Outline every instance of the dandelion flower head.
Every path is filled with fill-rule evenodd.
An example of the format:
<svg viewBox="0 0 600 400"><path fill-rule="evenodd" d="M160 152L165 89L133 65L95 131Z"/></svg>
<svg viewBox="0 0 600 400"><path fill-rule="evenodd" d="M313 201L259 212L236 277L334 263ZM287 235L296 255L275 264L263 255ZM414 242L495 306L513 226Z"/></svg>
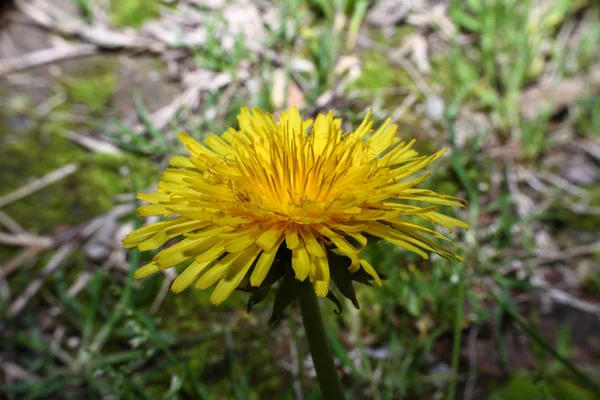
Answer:
<svg viewBox="0 0 600 400"><path fill-rule="evenodd" d="M304 120L295 108L282 113L278 121L270 114L244 108L238 116L239 129L230 128L220 136L209 134L202 145L183 132L178 136L190 153L190 157L174 156L169 164L173 167L164 172L155 193L138 195L140 199L149 203L137 209L140 216L164 216L163 220L138 229L127 236L123 242L126 247L145 251L159 248L172 238L183 236L179 242L159 252L150 263L138 269L134 277L142 278L184 262L191 262L173 283L172 290L177 293L194 284L201 291L217 283L210 300L216 304L223 302L245 279L253 287L259 287L271 269L285 267L274 263L279 248L287 248L291 253L291 266L296 279L302 281L309 279L319 297L326 297L330 288L330 267L327 253L333 251L347 258L349 272L354 273L362 269L380 286L382 281L374 268L360 253L372 237L379 238L426 258L430 252L448 259L459 258L454 252L439 244L439 240L452 244L449 239L436 231L432 225L438 224L450 229L454 226L469 228L465 223L438 212L437 206L463 206L463 200L416 187L430 174L415 175L441 156L444 150L422 157L413 149L414 140L406 144L397 137L397 126L387 121L374 131L370 112L354 132L343 132L341 119L334 118L333 113L319 114L314 121Z"/></svg>

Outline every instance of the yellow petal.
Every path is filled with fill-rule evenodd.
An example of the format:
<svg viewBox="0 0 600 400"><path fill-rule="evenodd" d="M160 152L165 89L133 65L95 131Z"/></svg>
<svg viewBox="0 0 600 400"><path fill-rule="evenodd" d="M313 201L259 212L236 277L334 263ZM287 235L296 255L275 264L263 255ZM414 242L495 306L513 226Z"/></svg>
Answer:
<svg viewBox="0 0 600 400"><path fill-rule="evenodd" d="M211 248L205 252L195 257L196 262L200 262L199 263L212 261L216 259L226 252L224 247L219 243L218 243Z"/></svg>
<svg viewBox="0 0 600 400"><path fill-rule="evenodd" d="M270 252L263 252L260 256L256 265L252 273L250 280L251 286L260 286L264 280L268 273L276 256L278 250L283 240L283 237L280 237Z"/></svg>
<svg viewBox="0 0 600 400"><path fill-rule="evenodd" d="M310 271L310 265L309 254L304 246L298 246L296 249L292 250L292 267L295 272L295 278L303 282L308 276Z"/></svg>
<svg viewBox="0 0 600 400"><path fill-rule="evenodd" d="M451 206L457 206L464 207L464 200L450 196L440 195L434 192L426 190L406 189L400 193L395 197L398 199L404 199L416 201L422 201L434 204L444 205Z"/></svg>
<svg viewBox="0 0 600 400"><path fill-rule="evenodd" d="M433 162L443 155L446 151L446 149L443 149L431 155L426 157L422 157L418 158L411 162L403 165L391 171L390 176L397 180L400 180L412 175L417 172L421 170L431 163Z"/></svg>
<svg viewBox="0 0 600 400"><path fill-rule="evenodd" d="M186 168L194 168L194 164L189 160L189 158L177 155L171 158L169 162L170 165L175 167Z"/></svg>
<svg viewBox="0 0 600 400"><path fill-rule="evenodd" d="M293 250L297 248L300 244L300 241L298 233L298 229L296 225L292 224L293 225L290 225L286 233L286 242L288 249Z"/></svg>
<svg viewBox="0 0 600 400"><path fill-rule="evenodd" d="M171 226L163 229L158 232L152 237L139 244L138 248L142 251L155 249L161 246L169 240L183 233L206 226L207 222L197 221L190 221L186 218L182 218L187 222L176 224L171 224Z"/></svg>
<svg viewBox="0 0 600 400"><path fill-rule="evenodd" d="M176 235L209 227L211 224L207 222L203 221L190 220L186 218L180 218L185 221L180 221L178 217L179 223L172 223L168 225L165 229L165 233L168 235Z"/></svg>
<svg viewBox="0 0 600 400"><path fill-rule="evenodd" d="M150 263L145 265L141 267L137 270L135 271L134 276L135 279L141 279L160 271L159 267L153 262Z"/></svg>
<svg viewBox="0 0 600 400"><path fill-rule="evenodd" d="M383 152L393 144L393 140L395 136L397 128L395 124L388 127L389 123L391 122L391 118L388 118L380 128L373 135L368 141L369 145L375 154L380 154Z"/></svg>
<svg viewBox="0 0 600 400"><path fill-rule="evenodd" d="M317 296L322 298L326 297L329 291L329 282L321 281L314 281L313 283L313 287L317 295Z"/></svg>
<svg viewBox="0 0 600 400"><path fill-rule="evenodd" d="M378 286L382 286L382 282L380 278L373 267L372 266L366 259L362 258L361 257L360 262L360 263L368 274L372 276Z"/></svg>
<svg viewBox="0 0 600 400"><path fill-rule="evenodd" d="M208 266L210 262L198 263L199 262L194 262L189 266L176 278L171 287L171 291L175 293L179 293L191 285L198 277L203 270Z"/></svg>
<svg viewBox="0 0 600 400"><path fill-rule="evenodd" d="M171 200L171 196L169 194L163 193L153 192L155 193L138 193L137 196L138 199L150 203L154 203L167 202Z"/></svg>
<svg viewBox="0 0 600 400"><path fill-rule="evenodd" d="M393 219L391 220L386 220L385 222L390 224L396 228L405 232L412 230L422 232L428 235L434 236L436 238L446 241L454 247L455 246L454 242L445 236L440 233L430 229L424 227L414 223L409 222L405 220L399 219Z"/></svg>
<svg viewBox="0 0 600 400"><path fill-rule="evenodd" d="M256 259L256 258L261 250L256 246L254 246L241 253L239 257L235 261L235 265L232 265L226 275L221 279L211 296L211 302L214 304L218 304L225 300L238 286Z"/></svg>
<svg viewBox="0 0 600 400"><path fill-rule="evenodd" d="M234 225L248 223L248 219L249 218L237 216L239 217L221 218L216 218L214 215L211 220L214 224L221 225Z"/></svg>
<svg viewBox="0 0 600 400"><path fill-rule="evenodd" d="M281 243L280 240L283 236L283 232L285 228L285 223L276 223L271 227L260 235L256 241L256 244L266 252L270 252L276 245L278 248L278 242Z"/></svg>
<svg viewBox="0 0 600 400"><path fill-rule="evenodd" d="M371 132L371 130L373 123L370 119L371 119L372 114L372 110L369 110L367 114L363 120L360 125L353 134L354 135L359 139L362 140Z"/></svg>
<svg viewBox="0 0 600 400"><path fill-rule="evenodd" d="M400 247L420 255L422 258L427 259L429 258L427 254L417 247L412 245L404 240L395 229L386 225L377 222L373 222L367 226L366 232L373 235L383 239L387 241Z"/></svg>
<svg viewBox="0 0 600 400"><path fill-rule="evenodd" d="M204 274L202 274L196 283L195 287L200 290L203 290L211 286L224 276L229 268L228 264L217 263L206 271Z"/></svg>
<svg viewBox="0 0 600 400"><path fill-rule="evenodd" d="M210 223L209 227L206 229L194 232L185 236L190 237L197 238L215 236L233 230L233 228L226 226L220 226Z"/></svg>
<svg viewBox="0 0 600 400"><path fill-rule="evenodd" d="M137 215L141 217L152 216L167 216L171 214L171 213L165 206L152 204L153 205L146 205L142 206L137 209Z"/></svg>
<svg viewBox="0 0 600 400"><path fill-rule="evenodd" d="M397 145L380 159L381 163L389 167L394 167L418 156L418 152L411 149L417 141L413 139L408 143L403 142Z"/></svg>
<svg viewBox="0 0 600 400"><path fill-rule="evenodd" d="M130 248L134 247L147 240L148 240L158 233L163 231L163 230L171 225L174 225L188 221L188 218L178 217L176 218L170 219L145 226L134 231L127 235L123 240L123 244L126 248ZM158 248L162 243L157 246Z"/></svg>
<svg viewBox="0 0 600 400"><path fill-rule="evenodd" d="M315 266L316 270L316 278L314 282L313 281L313 286L316 292L317 296L322 297L326 297L329 290L330 274L329 268L328 261L327 257L313 257L312 261Z"/></svg>
<svg viewBox="0 0 600 400"><path fill-rule="evenodd" d="M178 264L204 252L212 247L219 242L219 238L205 238L195 239L187 238L176 244L158 253L153 260L161 269L164 269Z"/></svg>
<svg viewBox="0 0 600 400"><path fill-rule="evenodd" d="M422 176L418 178L408 181L409 182L398 183L385 188L385 194L386 192L390 198L389 194L399 194L408 189L413 187L425 180L431 175L431 173L427 173Z"/></svg>
<svg viewBox="0 0 600 400"><path fill-rule="evenodd" d="M327 257L322 247L315 237L313 233L311 228L299 227L299 231L306 247L309 253L310 253L317 257Z"/></svg>
<svg viewBox="0 0 600 400"><path fill-rule="evenodd" d="M213 153L209 150L196 141L190 136L187 133L181 132L178 137L179 139L184 145L193 155L213 155Z"/></svg>
<svg viewBox="0 0 600 400"><path fill-rule="evenodd" d="M255 243L257 237L251 234L248 234L239 238L233 239L223 242L223 247L229 252L237 253L247 248L251 245Z"/></svg>
<svg viewBox="0 0 600 400"><path fill-rule="evenodd" d="M421 217L431 221L431 222L438 223L447 228L451 231L453 226L460 227L469 230L469 225L457 219L435 212L430 212L422 214L421 213Z"/></svg>
<svg viewBox="0 0 600 400"><path fill-rule="evenodd" d="M205 145L211 150L221 155L225 155L230 153L231 149L228 143L218 136L214 134L209 134L204 141Z"/></svg>
<svg viewBox="0 0 600 400"><path fill-rule="evenodd" d="M250 282L252 286L260 286L264 280L269 271L272 264L276 256L277 252L276 249L270 253L263 252L260 256L256 265L251 275Z"/></svg>

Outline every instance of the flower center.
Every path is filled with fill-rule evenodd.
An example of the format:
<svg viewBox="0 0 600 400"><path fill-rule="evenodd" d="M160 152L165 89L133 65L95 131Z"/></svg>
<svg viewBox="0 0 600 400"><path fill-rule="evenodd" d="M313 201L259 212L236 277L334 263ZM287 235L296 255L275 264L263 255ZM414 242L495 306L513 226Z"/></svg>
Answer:
<svg viewBox="0 0 600 400"><path fill-rule="evenodd" d="M237 172L234 184L230 185L238 202L247 209L260 215L264 212L274 213L285 219L303 223L321 222L344 210L354 208L360 204L360 199L370 191L381 167L366 144L341 133L320 138L314 131L312 135L295 135L291 137L273 134L247 144L236 143L231 165Z"/></svg>

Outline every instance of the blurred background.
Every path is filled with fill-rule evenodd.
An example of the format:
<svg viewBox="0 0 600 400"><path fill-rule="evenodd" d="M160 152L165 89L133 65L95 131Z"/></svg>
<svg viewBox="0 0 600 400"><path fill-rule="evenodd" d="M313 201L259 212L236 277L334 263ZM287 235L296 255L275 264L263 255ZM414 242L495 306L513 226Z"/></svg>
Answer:
<svg viewBox="0 0 600 400"><path fill-rule="evenodd" d="M471 231L451 234L465 263L452 265L436 257L426 261L381 242L364 250L374 266L389 277L382 288L357 287L361 310L343 302L343 315L334 315L335 305L322 302L330 340L350 399L600 399L600 6L592 0L379 0L236 0L17 0L2 7L0 54L0 399L320 399L297 308L291 308L278 326L267 326L272 298L246 312L247 293L236 293L218 308L209 304L210 291L168 292L176 269L142 281L132 281L132 271L153 256L123 249L119 241L136 226L150 222L135 217L135 192L152 190L172 154L187 154L175 138L182 129L198 139L235 125L240 106L256 106L274 113L296 105L307 118L332 109L349 131L356 127L370 108L379 124L391 115L403 140L417 139L417 149L427 153L446 146L451 152L432 167L428 187L470 200L468 209L445 211L470 223Z"/></svg>

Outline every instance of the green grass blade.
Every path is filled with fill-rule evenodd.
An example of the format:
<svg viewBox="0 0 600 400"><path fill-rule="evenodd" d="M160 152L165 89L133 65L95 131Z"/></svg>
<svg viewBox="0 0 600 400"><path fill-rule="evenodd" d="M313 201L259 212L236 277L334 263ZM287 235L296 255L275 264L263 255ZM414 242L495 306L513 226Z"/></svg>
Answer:
<svg viewBox="0 0 600 400"><path fill-rule="evenodd" d="M164 151L168 151L171 147L169 143L165 139L164 135L159 131L157 130L152 121L149 113L143 102L143 100L140 94L136 92L134 95L134 103L140 119L150 135L155 139L158 144L158 147Z"/></svg>

